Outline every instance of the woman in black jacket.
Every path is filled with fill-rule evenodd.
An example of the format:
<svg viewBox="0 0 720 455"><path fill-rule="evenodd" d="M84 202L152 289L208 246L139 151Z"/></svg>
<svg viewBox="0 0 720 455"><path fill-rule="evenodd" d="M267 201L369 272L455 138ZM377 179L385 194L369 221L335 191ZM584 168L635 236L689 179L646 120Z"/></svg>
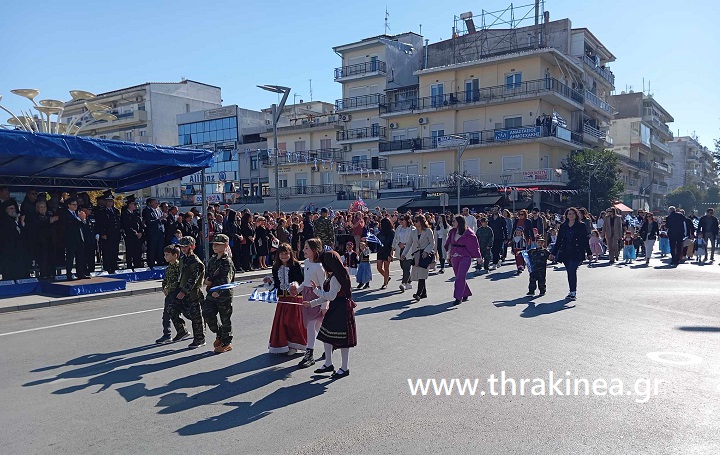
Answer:
<svg viewBox="0 0 720 455"><path fill-rule="evenodd" d="M643 242L644 241L646 265L648 265L654 246L656 240L659 233L659 225L654 219L653 213L646 213L642 224L639 230L639 235Z"/></svg>
<svg viewBox="0 0 720 455"><path fill-rule="evenodd" d="M573 207L566 210L565 215L566 221L560 226L555 245L549 258L552 262L557 255L559 261L563 263L566 269L570 291L566 298L570 300L576 300L577 274L577 269L587 255L588 259L592 257L585 225L580 219L578 210Z"/></svg>
<svg viewBox="0 0 720 455"><path fill-rule="evenodd" d="M252 246L254 242L255 231L252 222L251 223L252 218L251 214L246 212L242 216L240 226L240 234L242 238L240 247L241 259L240 263L242 270L248 272L252 270Z"/></svg>

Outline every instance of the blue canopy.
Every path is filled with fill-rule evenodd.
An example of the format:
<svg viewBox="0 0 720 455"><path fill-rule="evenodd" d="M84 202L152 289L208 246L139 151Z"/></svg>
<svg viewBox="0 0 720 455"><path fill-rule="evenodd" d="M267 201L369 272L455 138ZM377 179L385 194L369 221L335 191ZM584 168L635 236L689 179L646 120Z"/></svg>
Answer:
<svg viewBox="0 0 720 455"><path fill-rule="evenodd" d="M119 193L144 188L195 173L212 164L213 152L209 150L199 150L74 136L36 133L0 129L0 184L15 187L28 187L84 190L97 189L113 189Z"/></svg>

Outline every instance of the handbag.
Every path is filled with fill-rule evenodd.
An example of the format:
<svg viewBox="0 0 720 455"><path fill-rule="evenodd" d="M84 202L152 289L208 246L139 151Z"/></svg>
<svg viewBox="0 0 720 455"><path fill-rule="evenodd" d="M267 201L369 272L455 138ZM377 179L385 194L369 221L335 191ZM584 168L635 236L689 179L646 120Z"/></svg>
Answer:
<svg viewBox="0 0 720 455"><path fill-rule="evenodd" d="M417 252L420 256L418 262L418 266L422 268L427 269L434 260L434 256L429 254L425 257L422 256L422 252Z"/></svg>

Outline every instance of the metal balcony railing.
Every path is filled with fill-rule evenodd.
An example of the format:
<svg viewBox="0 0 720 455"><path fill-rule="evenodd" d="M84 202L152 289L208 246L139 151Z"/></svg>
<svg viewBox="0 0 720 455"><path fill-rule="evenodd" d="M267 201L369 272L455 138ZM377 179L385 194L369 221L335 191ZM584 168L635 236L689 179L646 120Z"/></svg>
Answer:
<svg viewBox="0 0 720 455"><path fill-rule="evenodd" d="M386 136L386 128L381 126L373 126L369 127L350 129L336 132L336 141L344 141L361 139L368 138L380 138L384 139Z"/></svg>
<svg viewBox="0 0 720 455"><path fill-rule="evenodd" d="M669 173L671 172L671 168L670 167L667 163L659 162L655 161L657 162L654 162L654 166L655 168L664 172Z"/></svg>
<svg viewBox="0 0 720 455"><path fill-rule="evenodd" d="M386 62L377 60L368 62L339 67L334 69L335 80L337 80L348 77L362 75L370 73L386 73Z"/></svg>
<svg viewBox="0 0 720 455"><path fill-rule="evenodd" d="M319 161L321 165L323 161L334 162L343 161L345 152L342 149L333 148L329 149L320 149L307 151L293 152L280 151L278 154L278 165L293 164L313 164ZM260 159L263 166L273 166L274 164L272 153L268 154L266 150L264 154L261 150L260 155Z"/></svg>
<svg viewBox="0 0 720 455"><path fill-rule="evenodd" d="M350 161L346 161L338 163L338 172L344 173L361 172L365 172L368 170L387 170L387 159L380 157L374 157L369 159L358 159Z"/></svg>
<svg viewBox="0 0 720 455"><path fill-rule="evenodd" d="M668 154L671 154L669 147L666 143L658 138L651 136L651 145L663 151Z"/></svg>
<svg viewBox="0 0 720 455"><path fill-rule="evenodd" d="M339 111L349 109L365 107L374 107L385 102L385 94L371 94L369 95L365 95L341 99L336 100L335 107L336 111Z"/></svg>
<svg viewBox="0 0 720 455"><path fill-rule="evenodd" d="M473 104L483 104L502 101L520 97L539 96L550 92L579 104L583 104L584 100L583 94L552 78L542 79L465 91L397 101L380 102L380 115L403 111L413 111L429 109L438 109Z"/></svg>
<svg viewBox="0 0 720 455"><path fill-rule="evenodd" d="M597 107L609 115L614 115L614 108L591 92L585 89L585 100L591 104Z"/></svg>
<svg viewBox="0 0 720 455"><path fill-rule="evenodd" d="M280 187L278 192L276 188L269 188L269 197L275 197L277 191L280 197L287 197L324 194L335 195L342 192L346 193L352 191L352 186L348 185L332 184L328 184L324 185L308 185L302 186Z"/></svg>
<svg viewBox="0 0 720 455"><path fill-rule="evenodd" d="M608 69L604 68L600 65L596 64L596 61L587 55L584 55L580 58L598 74L609 83L614 86L614 82L615 78L614 74Z"/></svg>
<svg viewBox="0 0 720 455"><path fill-rule="evenodd" d="M516 140L522 140L537 139L547 137L554 137L580 145L582 144L582 135L554 125L549 129L543 126L538 126L533 125L513 128L459 133L457 135L462 136L468 139L468 145L476 145L506 143ZM426 150L438 148L437 137L426 137L424 138L418 138L398 140L383 142L379 143L379 152Z"/></svg>

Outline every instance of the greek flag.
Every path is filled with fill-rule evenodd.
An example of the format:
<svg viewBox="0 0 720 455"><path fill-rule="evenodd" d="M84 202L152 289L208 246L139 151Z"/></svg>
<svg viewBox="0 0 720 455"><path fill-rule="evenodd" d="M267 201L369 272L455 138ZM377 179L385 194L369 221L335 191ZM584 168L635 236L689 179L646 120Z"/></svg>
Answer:
<svg viewBox="0 0 720 455"><path fill-rule="evenodd" d="M250 301L261 301L271 303L277 303L278 301L277 294L277 290L275 289L271 291L262 291L255 289L248 299Z"/></svg>
<svg viewBox="0 0 720 455"><path fill-rule="evenodd" d="M333 251L332 247L328 245L325 245L323 249L325 250L323 251Z"/></svg>
<svg viewBox="0 0 720 455"><path fill-rule="evenodd" d="M376 243L380 245L380 246L384 246L382 242L372 233L368 232L366 238L367 242Z"/></svg>

